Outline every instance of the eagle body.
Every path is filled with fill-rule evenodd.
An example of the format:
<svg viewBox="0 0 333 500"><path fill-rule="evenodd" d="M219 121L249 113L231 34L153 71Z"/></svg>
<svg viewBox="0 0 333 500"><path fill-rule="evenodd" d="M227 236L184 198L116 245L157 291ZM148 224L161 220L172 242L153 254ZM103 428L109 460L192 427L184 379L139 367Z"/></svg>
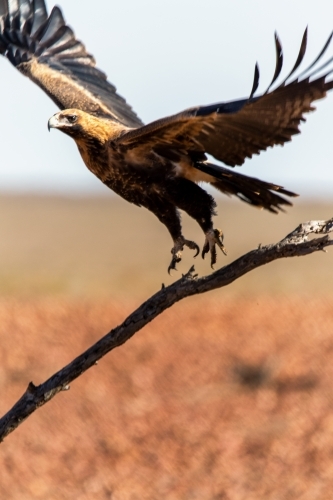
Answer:
<svg viewBox="0 0 333 500"><path fill-rule="evenodd" d="M199 252L199 247L193 242L183 238L178 208L182 209L195 218L207 235L207 243L209 248L209 238L215 243L223 247L219 237L213 230L212 218L216 204L212 196L198 186L196 182L214 180L214 178L194 168L187 157L181 152L173 152L172 159L161 155L153 150L141 157L130 149L122 148L120 139L130 131L135 130L108 119L101 120L81 111L70 109L55 115L49 120L49 128L58 128L75 140L82 158L88 169L106 185L125 200L140 207L144 207L154 213L169 231L174 241L173 255L169 270L173 268L179 260L184 245ZM67 117L73 122L70 124Z"/></svg>
<svg viewBox="0 0 333 500"><path fill-rule="evenodd" d="M292 69L282 81L280 77L283 64L283 54L279 38L275 34L276 66L272 80L265 93L256 96L259 80L259 70L256 64L252 89L247 98L191 108L145 125L98 67L94 58L76 37L71 27L67 25L59 7L54 7L49 15L43 0L0 0L0 51L17 69L40 87L61 110L49 119L49 128L57 128L74 140L88 169L113 191L129 202L147 208L166 226L173 240L172 255L169 271L175 269L185 245L199 253L199 245L183 237L179 209L184 211L197 221L204 234L202 256L210 252L211 267L216 263L216 246L225 252L222 231L213 227L216 206L214 198L198 184L205 181L224 194L235 196L249 204L276 213L292 203L287 199L297 195L281 186L241 174L232 168L242 165L246 159L276 145L283 145L300 132L299 127L306 113L314 110L313 102L324 97L333 87L333 82L328 78L332 72L333 58L322 62L332 38L332 33L317 58L307 68L300 70L307 46L307 29L303 36L298 56ZM221 162L217 165L209 161L207 154Z"/></svg>

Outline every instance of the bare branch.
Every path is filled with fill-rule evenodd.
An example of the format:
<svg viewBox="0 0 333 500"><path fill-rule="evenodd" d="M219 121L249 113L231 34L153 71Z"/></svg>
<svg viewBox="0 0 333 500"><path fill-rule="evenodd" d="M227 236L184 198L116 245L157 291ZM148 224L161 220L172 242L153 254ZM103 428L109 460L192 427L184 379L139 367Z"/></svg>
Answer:
<svg viewBox="0 0 333 500"><path fill-rule="evenodd" d="M288 241L290 243L300 243L308 240L308 236L312 233L319 234L327 234L333 231L333 218L326 221L309 221L301 224L293 231L284 238L282 242Z"/></svg>
<svg viewBox="0 0 333 500"><path fill-rule="evenodd" d="M108 352L124 343L147 324L172 305L186 297L226 286L252 270L277 259L305 255L320 251L333 244L328 235L333 229L333 218L326 221L311 221L301 224L297 228L278 243L258 248L249 252L230 264L205 277L199 278L194 273L194 267L180 279L168 287L164 287L144 303L135 311L119 326L112 330L95 344L43 383L36 387L31 381L25 392L9 412L0 419L0 442L38 408L52 399L55 395L61 391L69 389L69 384L92 366ZM320 234L324 236L310 240L308 238L310 234Z"/></svg>

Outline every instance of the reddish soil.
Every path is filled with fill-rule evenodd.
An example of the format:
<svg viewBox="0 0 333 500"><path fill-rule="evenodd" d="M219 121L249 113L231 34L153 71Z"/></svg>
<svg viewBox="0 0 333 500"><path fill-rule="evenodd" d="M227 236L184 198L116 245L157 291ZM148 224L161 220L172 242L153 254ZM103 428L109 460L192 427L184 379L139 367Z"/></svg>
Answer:
<svg viewBox="0 0 333 500"><path fill-rule="evenodd" d="M207 299L195 299L176 305L72 384L70 391L62 393L36 412L1 444L1 460L0 499L42 499L183 500L332 499L333 492L333 300L292 298L226 299L227 294L220 291ZM5 413L23 393L29 381L40 383L126 317L135 304L79 302L58 300L18 301L12 300L0 301L0 354L1 414Z"/></svg>

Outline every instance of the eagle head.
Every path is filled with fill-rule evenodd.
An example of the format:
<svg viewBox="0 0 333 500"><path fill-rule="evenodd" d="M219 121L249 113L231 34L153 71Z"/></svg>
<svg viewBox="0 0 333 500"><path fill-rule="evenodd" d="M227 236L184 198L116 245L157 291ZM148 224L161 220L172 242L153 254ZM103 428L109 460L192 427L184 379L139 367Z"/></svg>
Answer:
<svg viewBox="0 0 333 500"><path fill-rule="evenodd" d="M94 141L99 143L104 144L110 140L115 136L118 136L126 127L109 119L98 117L77 109L66 109L57 113L50 118L48 122L48 129L55 128L61 131L74 139L78 143Z"/></svg>
<svg viewBox="0 0 333 500"><path fill-rule="evenodd" d="M82 115L82 111L74 109L67 109L53 115L48 122L48 129L55 128L60 130L64 133L74 138L82 135L84 128L84 120Z"/></svg>

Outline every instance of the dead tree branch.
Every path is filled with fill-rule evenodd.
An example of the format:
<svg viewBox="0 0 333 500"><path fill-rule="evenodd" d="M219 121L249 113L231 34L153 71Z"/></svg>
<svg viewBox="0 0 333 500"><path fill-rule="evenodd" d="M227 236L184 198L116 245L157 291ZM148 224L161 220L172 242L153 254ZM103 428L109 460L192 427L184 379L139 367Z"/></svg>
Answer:
<svg viewBox="0 0 333 500"><path fill-rule="evenodd" d="M226 286L252 270L278 259L283 258L307 255L319 251L325 251L325 248L332 245L333 241L329 239L328 233L333 231L333 218L327 221L311 221L301 224L297 228L278 243L258 248L249 252L233 262L209 275L199 278L194 273L194 267L180 279L168 287L164 287L144 303L135 311L120 325L112 330L86 351L37 387L31 382L23 395L12 408L0 420L0 442L13 431L38 408L48 402L58 393L69 388L69 384L92 366L110 351L123 344L146 325L165 310L184 298ZM314 233L324 235L309 241L309 235Z"/></svg>

